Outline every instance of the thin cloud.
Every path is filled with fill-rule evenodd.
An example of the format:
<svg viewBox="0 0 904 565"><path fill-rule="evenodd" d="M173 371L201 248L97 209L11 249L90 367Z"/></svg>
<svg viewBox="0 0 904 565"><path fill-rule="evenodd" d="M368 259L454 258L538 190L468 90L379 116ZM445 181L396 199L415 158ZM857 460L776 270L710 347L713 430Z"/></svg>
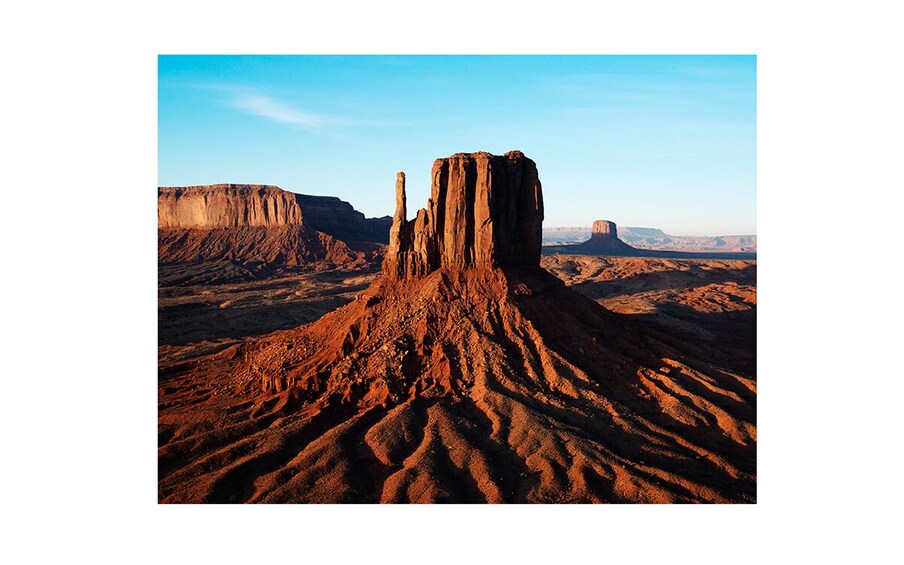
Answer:
<svg viewBox="0 0 904 565"><path fill-rule="evenodd" d="M275 122L294 126L309 130L318 130L336 121L327 116L297 109L276 100L268 96L257 93L240 92L235 94L235 99L231 102L234 107L248 114L268 119Z"/></svg>
<svg viewBox="0 0 904 565"><path fill-rule="evenodd" d="M368 117L363 119L337 115L312 112L293 106L261 92L257 87L245 85L214 83L182 82L164 79L160 84L175 88L187 88L216 93L210 100L219 105L232 108L246 114L266 119L272 122L324 135L333 136L344 130L360 127L371 128L424 126L422 122L412 122Z"/></svg>

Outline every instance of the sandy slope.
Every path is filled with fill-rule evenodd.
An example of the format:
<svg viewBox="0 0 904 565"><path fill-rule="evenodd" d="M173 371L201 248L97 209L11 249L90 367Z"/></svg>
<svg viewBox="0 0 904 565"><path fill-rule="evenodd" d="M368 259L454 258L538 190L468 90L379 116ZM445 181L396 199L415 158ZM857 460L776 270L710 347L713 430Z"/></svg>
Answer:
<svg viewBox="0 0 904 565"><path fill-rule="evenodd" d="M308 326L283 331L162 368L160 387L160 500L168 502L753 502L756 495L756 394L754 354L738 360L732 351L745 349L746 341L731 342L718 329L710 341L648 317L610 312L543 271L504 272L486 269L460 272L438 271L415 283L378 281L352 302ZM597 262L586 256L575 263L551 266L591 296L592 282L625 281L624 294L600 287L597 300L622 300L638 290L630 285L650 285L652 293L671 292L697 316L718 315L695 286L656 290L655 277L685 277L695 268L636 260L635 266ZM730 321L752 335L753 317ZM683 315L690 327L707 330L707 321ZM666 306L670 299L656 295L641 299Z"/></svg>

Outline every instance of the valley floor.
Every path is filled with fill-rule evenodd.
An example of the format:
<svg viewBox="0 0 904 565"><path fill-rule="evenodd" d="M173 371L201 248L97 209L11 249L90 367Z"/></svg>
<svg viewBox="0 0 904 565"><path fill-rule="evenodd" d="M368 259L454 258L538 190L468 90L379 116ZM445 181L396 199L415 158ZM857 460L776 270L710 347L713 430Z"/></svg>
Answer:
<svg viewBox="0 0 904 565"><path fill-rule="evenodd" d="M555 336L555 311L545 310L540 294L524 303L521 335L504 347L523 347L525 370L538 372L531 382L552 381L533 392L490 367L488 380L468 383L475 390L450 403L421 390L413 399L387 410L376 405L352 414L331 398L319 409L297 395L240 396L249 381L232 372L242 343L269 355L268 341L288 347L285 330L312 323L339 307L352 302L380 275L376 270L306 272L259 280L200 281L195 284L162 274L159 292L159 406L160 494L162 502L325 501L652 502L755 502L756 401L756 261L698 260L557 255L543 257L541 266L581 294L614 313L595 322L601 343L621 339L616 331L606 338L606 319L641 336L625 340L626 354L603 348L596 361L626 366L622 385L609 382L594 369L585 374L576 367L593 367L589 342L571 352L567 336ZM544 328L549 354L533 349L533 327ZM512 358L516 351L489 349L485 358ZM330 483L315 485L317 475Z"/></svg>

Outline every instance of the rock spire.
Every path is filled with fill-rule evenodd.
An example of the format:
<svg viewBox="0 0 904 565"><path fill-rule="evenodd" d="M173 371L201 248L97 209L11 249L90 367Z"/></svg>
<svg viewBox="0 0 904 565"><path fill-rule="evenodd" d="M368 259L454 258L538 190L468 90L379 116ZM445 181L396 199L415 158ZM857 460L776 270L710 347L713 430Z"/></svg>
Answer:
<svg viewBox="0 0 904 565"><path fill-rule="evenodd" d="M419 209L414 219L406 220L405 173L398 173L396 184L396 210L383 270L387 276L404 279L420 277L440 268L458 270L479 267L538 267L540 259L543 212L542 191L535 163L518 151L511 151L500 157L485 152L459 153L435 161L432 170L432 186L426 209Z"/></svg>

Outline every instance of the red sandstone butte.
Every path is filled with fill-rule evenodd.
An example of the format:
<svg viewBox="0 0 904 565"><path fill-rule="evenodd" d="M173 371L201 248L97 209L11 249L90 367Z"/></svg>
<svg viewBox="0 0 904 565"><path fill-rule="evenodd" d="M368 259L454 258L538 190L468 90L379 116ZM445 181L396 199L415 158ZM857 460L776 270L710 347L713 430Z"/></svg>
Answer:
<svg viewBox="0 0 904 565"><path fill-rule="evenodd" d="M457 154L434 162L430 201L411 221L406 218L405 175L396 178L396 209L382 276L351 302L312 323L272 333L193 360L167 375L160 389L159 495L161 502L366 503L503 502L756 502L756 383L754 377L721 365L693 340L676 333L654 332L574 291L540 266L540 238L544 207L536 165L518 151L500 157L485 153ZM599 240L614 235L614 227L600 226Z"/></svg>
<svg viewBox="0 0 904 565"><path fill-rule="evenodd" d="M406 219L405 173L398 173L396 184L396 208L383 270L389 277L404 278L422 276L440 268L457 269L472 267L485 267L539 265L543 214L542 191L535 163L518 151L512 151L501 157L482 152L468 154L460 153L435 161L432 170L431 196L425 209L420 209L413 220Z"/></svg>

